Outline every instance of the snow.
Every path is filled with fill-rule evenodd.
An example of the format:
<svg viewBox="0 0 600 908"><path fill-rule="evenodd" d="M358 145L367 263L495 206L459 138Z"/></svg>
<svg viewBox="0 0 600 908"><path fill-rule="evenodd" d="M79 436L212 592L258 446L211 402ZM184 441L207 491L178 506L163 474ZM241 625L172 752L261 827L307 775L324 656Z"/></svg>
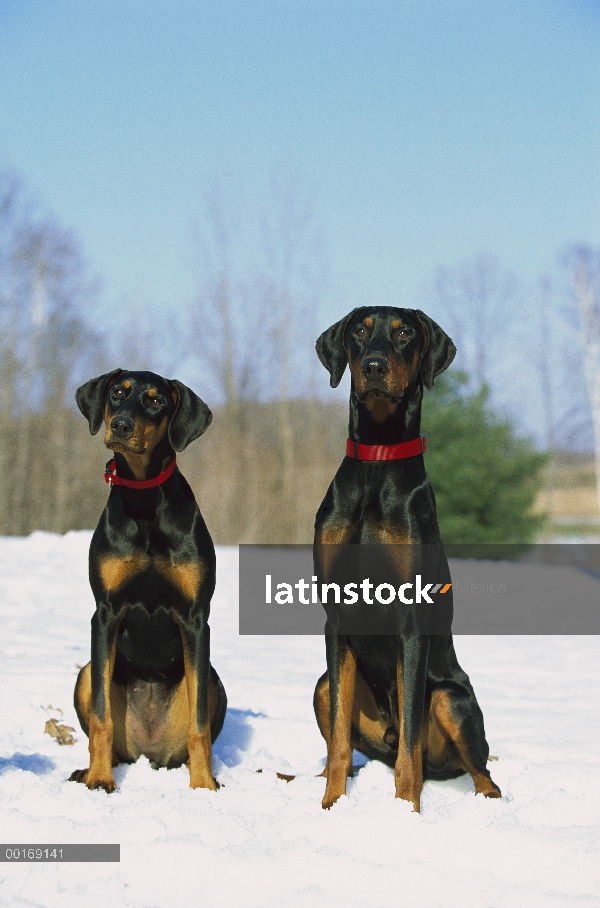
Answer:
<svg viewBox="0 0 600 908"><path fill-rule="evenodd" d="M600 725L597 705L600 676L600 640L596 637L457 636L458 659L470 675L483 710L492 753L500 758L490 766L504 797L497 801L475 797L470 778L425 783L420 816L393 796L393 771L355 756L363 766L332 811L321 810L325 749L311 709L314 684L325 668L324 643L320 637L239 637L237 622L237 550L218 549L218 581L211 614L212 660L224 683L230 705L224 729L214 748L214 771L223 788L216 793L190 789L187 769L153 771L146 760L115 769L118 791L109 796L66 781L73 769L87 766L87 739L78 726L71 699L78 666L89 660L89 623L94 606L86 575L90 532L69 533L63 537L37 532L27 539L0 538L0 838L3 843L120 842L121 863L0 864L0 906L122 906L196 908L319 906L330 908L439 908L545 908L600 905L599 819L600 815ZM64 709L64 723L77 727L76 745L61 747L44 732L47 705ZM275 771L299 774L292 783L277 779Z"/></svg>

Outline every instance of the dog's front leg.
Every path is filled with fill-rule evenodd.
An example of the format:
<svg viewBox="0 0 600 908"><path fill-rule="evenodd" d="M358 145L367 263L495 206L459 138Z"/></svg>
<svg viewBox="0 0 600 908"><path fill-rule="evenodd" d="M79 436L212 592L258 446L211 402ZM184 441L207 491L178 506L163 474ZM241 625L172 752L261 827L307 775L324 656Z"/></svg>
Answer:
<svg viewBox="0 0 600 908"><path fill-rule="evenodd" d="M352 766L351 723L356 677L356 655L345 636L328 634L326 629L326 649L329 683L330 707L330 734L326 766L327 783L322 805L323 809L329 809L346 791L346 782Z"/></svg>
<svg viewBox="0 0 600 908"><path fill-rule="evenodd" d="M89 744L90 762L89 769L75 771L69 779L82 782L91 790L102 789L109 793L116 789L112 770L113 760L113 724L111 710L110 691L115 659L117 635L122 613L116 616L107 602L98 602L96 611L92 619L91 650L91 705L89 723Z"/></svg>
<svg viewBox="0 0 600 908"><path fill-rule="evenodd" d="M397 638L397 673L399 720L399 745L395 768L396 797L411 801L415 812L420 812L420 797L423 784L422 751L422 732L430 639L428 636L404 636Z"/></svg>
<svg viewBox="0 0 600 908"><path fill-rule="evenodd" d="M186 683L189 708L188 745L190 780L190 787L217 790L218 786L212 774L212 749L208 697L210 670L210 630L207 622L203 615L197 615L185 620L177 619L182 637Z"/></svg>

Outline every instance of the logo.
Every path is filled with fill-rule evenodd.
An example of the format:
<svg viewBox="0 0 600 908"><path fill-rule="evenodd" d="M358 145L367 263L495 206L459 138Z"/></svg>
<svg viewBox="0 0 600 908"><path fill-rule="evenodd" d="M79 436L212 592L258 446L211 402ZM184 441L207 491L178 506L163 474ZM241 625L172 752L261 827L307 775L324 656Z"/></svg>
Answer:
<svg viewBox="0 0 600 908"><path fill-rule="evenodd" d="M354 605L360 601L359 588L362 595L362 603L372 606L375 602L386 606L392 604L396 599L406 605L427 603L434 604L432 596L438 593L443 596L452 588L452 583L440 584L427 583L423 585L421 574L415 574L415 583L408 582L402 584L397 588L390 583L381 583L376 586L366 577L360 583L352 582L342 585L336 583L322 583L320 593L317 576L312 575L310 583L301 577L296 583L279 582L274 586L271 574L265 574L265 604L293 605L297 602L304 605L331 602L342 605L342 590L344 595L343 605ZM297 601L294 596L294 590L297 590Z"/></svg>

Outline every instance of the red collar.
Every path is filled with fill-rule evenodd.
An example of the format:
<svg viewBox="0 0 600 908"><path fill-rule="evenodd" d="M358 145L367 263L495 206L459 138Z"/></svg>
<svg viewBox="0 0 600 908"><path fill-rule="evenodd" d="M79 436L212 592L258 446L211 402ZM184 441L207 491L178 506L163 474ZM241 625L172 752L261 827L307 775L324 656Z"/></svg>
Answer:
<svg viewBox="0 0 600 908"><path fill-rule="evenodd" d="M155 487L165 482L174 472L176 465L176 456L165 470L155 478L144 480L131 480L120 477L116 474L116 460L114 459L108 462L104 474L105 481L111 486L118 485L140 490Z"/></svg>
<svg viewBox="0 0 600 908"><path fill-rule="evenodd" d="M420 435L416 439L393 445L365 445L348 439L346 445L346 455L358 461L390 461L413 457L426 452L426 436Z"/></svg>

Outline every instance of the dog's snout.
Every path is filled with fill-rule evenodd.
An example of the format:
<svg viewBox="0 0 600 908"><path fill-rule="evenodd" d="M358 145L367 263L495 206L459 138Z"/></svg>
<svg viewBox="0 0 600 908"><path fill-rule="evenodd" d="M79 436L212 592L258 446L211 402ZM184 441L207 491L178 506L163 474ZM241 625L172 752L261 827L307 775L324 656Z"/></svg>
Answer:
<svg viewBox="0 0 600 908"><path fill-rule="evenodd" d="M382 378L390 372L389 362L382 357L369 357L364 360L361 365L361 371L367 378L376 379Z"/></svg>
<svg viewBox="0 0 600 908"><path fill-rule="evenodd" d="M114 417L110 425L113 436L117 437L121 439L126 439L132 436L134 431L134 423L132 419L126 416L121 415Z"/></svg>

